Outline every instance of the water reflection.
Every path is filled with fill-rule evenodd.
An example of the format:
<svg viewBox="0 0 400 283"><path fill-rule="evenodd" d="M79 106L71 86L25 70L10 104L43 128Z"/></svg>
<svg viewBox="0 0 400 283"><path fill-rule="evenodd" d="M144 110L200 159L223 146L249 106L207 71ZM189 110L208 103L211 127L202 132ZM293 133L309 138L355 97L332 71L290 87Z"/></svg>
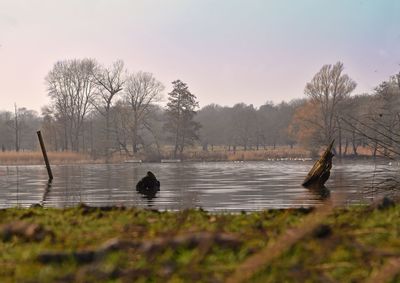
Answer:
<svg viewBox="0 0 400 283"><path fill-rule="evenodd" d="M46 184L42 199L40 203L41 206L42 204L42 207L45 202L47 197L50 192L52 185L52 179L50 180L48 180L47 184Z"/></svg>
<svg viewBox="0 0 400 283"><path fill-rule="evenodd" d="M200 163L128 164L104 165L53 166L54 181L48 184L47 172L44 166L0 166L0 207L27 206L37 203L50 207L68 207L82 202L94 206L106 206L110 205L125 206L150 207L156 209L178 210L188 208L201 207L206 210L222 210L226 211L237 210L257 210L270 208L305 207L319 204L328 196L329 190L315 191L304 188L300 185L313 162L280 161L269 161L267 162L246 162L242 163L222 162ZM349 203L367 200L372 196L365 194L366 189L397 172L399 168L382 164L377 165L365 162L344 162L334 164L331 176L326 185L330 190L330 197L334 203L342 202ZM149 170L155 173L161 184L161 191L151 197L140 195L135 189L136 184Z"/></svg>
<svg viewBox="0 0 400 283"><path fill-rule="evenodd" d="M316 199L318 199L322 201L330 197L330 190L325 186L321 187L323 188L311 188L309 189L310 193L314 195Z"/></svg>

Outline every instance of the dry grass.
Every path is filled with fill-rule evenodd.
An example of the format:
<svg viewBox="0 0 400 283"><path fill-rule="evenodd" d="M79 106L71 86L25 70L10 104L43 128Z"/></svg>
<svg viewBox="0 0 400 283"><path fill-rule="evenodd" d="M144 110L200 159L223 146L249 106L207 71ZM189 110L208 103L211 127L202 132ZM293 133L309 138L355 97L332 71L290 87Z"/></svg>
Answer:
<svg viewBox="0 0 400 283"><path fill-rule="evenodd" d="M24 151L20 152L10 151L5 152L0 152L0 165L35 165L44 164L42 153L39 151ZM93 160L89 155L81 153L71 152L48 152L48 156L51 164L61 164L82 163L103 162L101 159Z"/></svg>
<svg viewBox="0 0 400 283"><path fill-rule="evenodd" d="M229 151L225 149L221 148L217 148L212 151L203 151L198 149L187 151L185 154L185 158L189 160L214 161L260 161L269 160L292 159L300 159L310 157L310 151L300 147L295 147L291 148L282 146L283 147L269 148L257 150L246 150L240 149L235 151Z"/></svg>
<svg viewBox="0 0 400 283"><path fill-rule="evenodd" d="M215 146L213 151L210 146L208 151L202 150L199 146L187 148L185 151L182 159L186 161L254 161L277 160L293 160L307 158L311 157L311 152L304 147L296 146L292 148L288 146L267 147L257 150L253 149L245 151L243 148L238 148L235 152L224 147L220 146ZM48 152L49 157L51 164L67 164L90 163L121 163L126 160L137 159L148 162L158 162L162 159L169 159L173 158L173 146L163 146L160 156L157 152L140 152L132 156L116 153L107 161L104 157L94 158L88 154L68 151L69 152ZM44 164L43 157L41 151L22 151L18 152L12 151L0 152L0 165L37 165ZM361 156L372 156L372 152L370 148L366 147L358 147L358 154ZM321 154L324 149L323 147L318 154Z"/></svg>

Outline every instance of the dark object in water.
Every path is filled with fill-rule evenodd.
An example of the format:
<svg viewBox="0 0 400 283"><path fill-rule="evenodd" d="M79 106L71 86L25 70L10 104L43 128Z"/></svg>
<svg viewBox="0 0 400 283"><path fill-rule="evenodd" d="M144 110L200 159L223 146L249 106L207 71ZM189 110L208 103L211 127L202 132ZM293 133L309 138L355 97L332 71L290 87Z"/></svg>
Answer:
<svg viewBox="0 0 400 283"><path fill-rule="evenodd" d="M329 179L330 175L330 171L332 167L332 159L334 155L331 151L334 143L334 139L322 155L319 160L317 160L302 184L305 187L313 189L319 189L324 188L325 182Z"/></svg>
<svg viewBox="0 0 400 283"><path fill-rule="evenodd" d="M152 172L148 171L146 176L144 177L138 182L136 186L136 190L140 193L146 195L150 195L154 196L159 190L160 192L160 183Z"/></svg>

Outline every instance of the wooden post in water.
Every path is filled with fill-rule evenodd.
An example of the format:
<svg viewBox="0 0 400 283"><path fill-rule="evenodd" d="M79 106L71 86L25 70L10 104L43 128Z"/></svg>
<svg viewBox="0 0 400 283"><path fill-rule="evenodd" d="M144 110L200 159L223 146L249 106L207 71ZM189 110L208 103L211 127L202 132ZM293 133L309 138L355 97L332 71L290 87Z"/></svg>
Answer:
<svg viewBox="0 0 400 283"><path fill-rule="evenodd" d="M42 152L45 162L49 178L49 182L50 181L53 179L53 175L51 169L49 161L45 147L41 133L41 131L37 131L37 133L41 148Z"/></svg>

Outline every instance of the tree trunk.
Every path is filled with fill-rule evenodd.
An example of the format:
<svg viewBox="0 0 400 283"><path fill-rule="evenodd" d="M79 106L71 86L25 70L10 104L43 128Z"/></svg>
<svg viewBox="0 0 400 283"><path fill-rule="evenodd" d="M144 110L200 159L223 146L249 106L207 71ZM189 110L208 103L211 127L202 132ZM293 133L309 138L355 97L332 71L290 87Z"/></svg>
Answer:
<svg viewBox="0 0 400 283"><path fill-rule="evenodd" d="M15 148L18 153L19 151L19 126L18 115L17 108L16 104L14 104L15 108Z"/></svg>
<svg viewBox="0 0 400 283"><path fill-rule="evenodd" d="M179 146L179 126L177 125L176 133L175 138L175 146L173 154L174 159L178 158L177 157L177 154Z"/></svg>
<svg viewBox="0 0 400 283"><path fill-rule="evenodd" d="M90 124L90 133L89 131L90 137L90 150L92 157L93 155L94 149L93 134L93 122L91 119Z"/></svg>
<svg viewBox="0 0 400 283"><path fill-rule="evenodd" d="M353 131L352 134L352 143L354 155L356 156L358 155L357 151L357 147L355 137L355 131Z"/></svg>
<svg viewBox="0 0 400 283"><path fill-rule="evenodd" d="M344 153L343 153L345 157L347 155L348 145L348 139L346 136L345 143Z"/></svg>
<svg viewBox="0 0 400 283"><path fill-rule="evenodd" d="M376 141L374 146L373 155L374 160L376 157L378 146L378 142Z"/></svg>
<svg viewBox="0 0 400 283"><path fill-rule="evenodd" d="M183 159L183 154L185 143L185 136L183 133L181 142L180 147L180 159Z"/></svg>
<svg viewBox="0 0 400 283"><path fill-rule="evenodd" d="M63 122L64 126L64 136L63 151L68 151L68 129L67 122L65 121Z"/></svg>
<svg viewBox="0 0 400 283"><path fill-rule="evenodd" d="M136 129L133 129L132 138L132 151L134 154L138 152L137 143L137 133Z"/></svg>
<svg viewBox="0 0 400 283"><path fill-rule="evenodd" d="M107 108L106 113L106 143L105 152L106 160L108 163L110 152L110 139L109 135L110 131L109 111ZM92 125L91 126L92 128Z"/></svg>
<svg viewBox="0 0 400 283"><path fill-rule="evenodd" d="M138 146L137 148L138 142L138 118L135 112L134 118L134 122L132 130L132 148L133 154L137 153L138 151Z"/></svg>
<svg viewBox="0 0 400 283"><path fill-rule="evenodd" d="M341 120L337 119L338 129L338 138L339 154L339 159L343 158L342 157L342 131L340 121Z"/></svg>

